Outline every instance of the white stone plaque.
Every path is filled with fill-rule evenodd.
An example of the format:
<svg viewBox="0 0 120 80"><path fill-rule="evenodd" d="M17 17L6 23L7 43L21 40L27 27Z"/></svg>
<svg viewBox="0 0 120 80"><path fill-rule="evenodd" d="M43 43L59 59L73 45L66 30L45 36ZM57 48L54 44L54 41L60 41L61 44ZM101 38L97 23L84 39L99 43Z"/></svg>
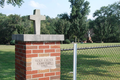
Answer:
<svg viewBox="0 0 120 80"><path fill-rule="evenodd" d="M32 58L32 70L40 70L51 69L55 69L56 67L55 57L41 57L37 58Z"/></svg>

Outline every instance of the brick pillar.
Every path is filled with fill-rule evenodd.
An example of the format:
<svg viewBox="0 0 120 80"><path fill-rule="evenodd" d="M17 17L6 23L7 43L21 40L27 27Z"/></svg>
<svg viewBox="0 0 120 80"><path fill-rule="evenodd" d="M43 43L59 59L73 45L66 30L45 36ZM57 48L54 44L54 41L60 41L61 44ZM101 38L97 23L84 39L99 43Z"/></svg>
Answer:
<svg viewBox="0 0 120 80"><path fill-rule="evenodd" d="M60 80L60 43L59 41L49 42L43 42L45 41L41 42L29 41L30 42L26 41L16 41L15 48L15 80ZM43 57L41 58L46 57L55 57L55 62L56 68L52 69L47 69L39 70L41 69L37 70L32 70L32 58L39 58Z"/></svg>

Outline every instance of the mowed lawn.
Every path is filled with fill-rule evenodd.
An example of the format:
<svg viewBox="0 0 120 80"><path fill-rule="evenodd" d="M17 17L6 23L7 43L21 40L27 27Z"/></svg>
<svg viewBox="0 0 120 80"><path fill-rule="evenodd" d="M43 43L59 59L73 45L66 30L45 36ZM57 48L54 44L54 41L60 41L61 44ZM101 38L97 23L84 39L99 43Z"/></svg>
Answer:
<svg viewBox="0 0 120 80"><path fill-rule="evenodd" d="M120 78L120 47L111 49L95 50L85 50L79 51L77 52L78 56L77 55L78 59L77 76L77 80L119 80ZM0 45L0 80L15 80L15 48L14 46L6 45ZM73 51L63 51L61 54L61 80L72 80L73 75L69 72L72 72L73 66L72 59L73 61ZM96 46L113 45L120 45L120 43L102 43L104 44L98 43L90 43L88 44L78 44L78 47L85 47ZM73 46L73 44L61 44L61 48L72 48Z"/></svg>
<svg viewBox="0 0 120 80"><path fill-rule="evenodd" d="M78 48L81 47L79 48L84 47L93 47L97 46L95 47L100 46L104 46L109 45L107 46L116 45L120 45L120 43L88 43L84 44L78 43L77 46ZM73 45L75 44L61 44L61 49L73 48Z"/></svg>
<svg viewBox="0 0 120 80"><path fill-rule="evenodd" d="M96 49L82 50L78 50L77 53L77 80L120 80L120 47L114 47L112 48L108 48ZM73 51L62 51L61 56L61 80L73 80L73 73L72 75L73 69ZM88 45L88 47L92 46L106 46L106 44L95 44L95 45L93 44L82 44L82 46L80 46L80 44L77 45L80 47L87 47L87 46ZM108 45L114 45L112 44L107 44ZM68 46L70 45L65 45ZM117 45L116 43L115 45Z"/></svg>
<svg viewBox="0 0 120 80"><path fill-rule="evenodd" d="M4 45L0 45L0 80L15 80L15 47L14 46L10 46L6 45L8 46Z"/></svg>

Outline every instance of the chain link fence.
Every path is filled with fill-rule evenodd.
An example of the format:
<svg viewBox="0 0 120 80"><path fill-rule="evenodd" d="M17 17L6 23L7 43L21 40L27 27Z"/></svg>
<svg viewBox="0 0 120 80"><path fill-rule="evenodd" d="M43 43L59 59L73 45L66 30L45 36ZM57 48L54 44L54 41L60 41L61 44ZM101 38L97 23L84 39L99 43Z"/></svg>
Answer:
<svg viewBox="0 0 120 80"><path fill-rule="evenodd" d="M111 46L107 46L95 47L91 47L77 48L77 80L120 80L120 45L115 45ZM61 80L73 80L73 49L61 49Z"/></svg>

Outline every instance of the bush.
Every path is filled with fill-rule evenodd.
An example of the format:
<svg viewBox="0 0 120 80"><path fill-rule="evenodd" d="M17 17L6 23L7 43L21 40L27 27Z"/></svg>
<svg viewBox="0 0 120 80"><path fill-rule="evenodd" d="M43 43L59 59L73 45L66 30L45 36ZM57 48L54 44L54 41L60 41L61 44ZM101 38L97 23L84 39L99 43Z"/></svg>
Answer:
<svg viewBox="0 0 120 80"><path fill-rule="evenodd" d="M70 44L71 43L69 39L66 39L65 42L66 44Z"/></svg>
<svg viewBox="0 0 120 80"><path fill-rule="evenodd" d="M10 43L11 45L15 45L15 40L11 40Z"/></svg>
<svg viewBox="0 0 120 80"><path fill-rule="evenodd" d="M82 38L82 41L88 40L86 38Z"/></svg>
<svg viewBox="0 0 120 80"><path fill-rule="evenodd" d="M76 40L74 39L70 39L70 42L74 42Z"/></svg>

